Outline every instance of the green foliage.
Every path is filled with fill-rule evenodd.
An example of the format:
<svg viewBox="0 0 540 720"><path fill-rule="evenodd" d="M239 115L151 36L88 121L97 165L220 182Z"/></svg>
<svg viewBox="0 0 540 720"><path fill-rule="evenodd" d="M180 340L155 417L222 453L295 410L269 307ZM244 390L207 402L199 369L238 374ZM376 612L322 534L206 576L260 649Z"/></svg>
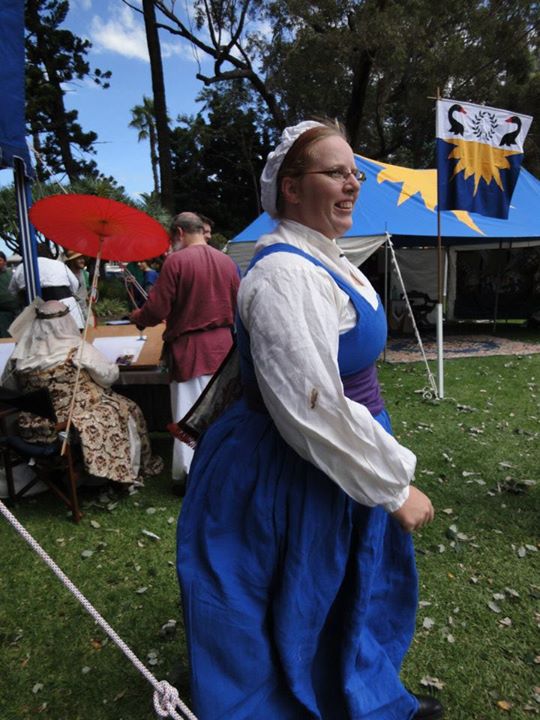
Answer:
<svg viewBox="0 0 540 720"><path fill-rule="evenodd" d="M126 301L126 289L123 280L119 278L114 277L112 278L103 278L98 281L98 303L104 300L115 300Z"/></svg>
<svg viewBox="0 0 540 720"><path fill-rule="evenodd" d="M123 280L115 277L111 278L108 277L104 278L100 278L98 282L98 300L94 305L94 312L99 323L114 319L121 319L127 316L132 309Z"/></svg>
<svg viewBox="0 0 540 720"><path fill-rule="evenodd" d="M93 160L75 159L70 146L75 145L84 153L92 153L97 136L93 131L85 132L77 121L78 114L76 110L67 111L64 103L65 85L91 76L95 83L105 88L109 87L110 72L97 69L92 71L86 59L91 43L76 36L68 30L60 27L65 22L70 3L65 0L27 0L25 4L26 96L26 116L28 128L38 157L37 172L40 179L45 180L53 175L65 173L71 182L83 174L97 174L96 164Z"/></svg>
<svg viewBox="0 0 540 720"><path fill-rule="evenodd" d="M165 1L155 0L156 7L166 16L173 31L189 39L215 59L213 76L198 75L208 88L237 85L250 88L249 102L243 107L258 107L258 120L267 117L275 129L312 115L325 115L345 121L354 149L368 156L415 167L425 167L433 165L434 129L433 97L439 88L441 95L536 115L540 109L538 53L538 5L525 0L450 0L441 4L425 0L404 3L400 0L315 0L240 0L212 3L195 0L197 30L184 26ZM525 162L532 172L540 173L540 128L537 122L532 127L525 145ZM224 37L234 38L225 45Z"/></svg>
<svg viewBox="0 0 540 720"><path fill-rule="evenodd" d="M128 315L130 311L129 304L125 298L125 290L124 292L124 298L108 297L101 297L93 307L99 324L107 320L121 319Z"/></svg>
<svg viewBox="0 0 540 720"><path fill-rule="evenodd" d="M334 115L345 120L355 149L363 154L418 167L432 165L434 127L432 98L439 87L441 95L501 107L534 114L535 51L538 47L538 29L535 25L534 5L525 0L514 2L506 0L466 2L462 0L434 4L428 0L405 3L395 0L369 0L352 3L304 2L296 0L284 0L267 5L268 18L275 17L274 37L264 50L270 77L288 108L288 117L296 119L310 113ZM540 167L540 157L534 152L535 141L531 135L524 155L533 166Z"/></svg>
<svg viewBox="0 0 540 720"><path fill-rule="evenodd" d="M537 613L539 568L537 547L538 487L538 466L540 354L522 357L467 358L446 361L447 401L426 402L418 392L426 383L422 364L381 365L380 375L397 436L418 455L417 484L433 498L437 513L433 524L415 535L420 579L420 606L416 635L404 667L403 680L416 693L432 688L445 705L450 720L496 720L509 702L512 720L533 718L537 704ZM179 501L170 493L168 469L133 496L82 491L84 516L79 526L73 526L60 502L48 494L18 503L15 514L142 660L157 663L149 666L156 677L177 681L181 697L190 702L186 678L187 660L175 568L175 525ZM152 689L3 519L0 523L0 544L7 562L0 576L0 659L4 684L0 702L0 717L28 720L37 714L69 720L117 720L121 718L153 719ZM161 630L170 618L178 622L170 635ZM141 531L152 531L160 540L152 539ZM90 557L81 557L85 549L94 551Z"/></svg>
<svg viewBox="0 0 540 720"><path fill-rule="evenodd" d="M179 211L188 210L202 213L214 220L216 232L230 238L260 213L258 180L270 147L270 131L265 123L254 110L243 106L248 100L248 94L240 88L222 86L202 92L206 117L201 113L194 117L179 117L180 124L172 132L172 146L175 204Z"/></svg>
<svg viewBox="0 0 540 720"><path fill-rule="evenodd" d="M154 192L152 193L141 193L137 206L138 208L152 217L156 220L168 231L171 223L172 217L171 215L162 204L159 195Z"/></svg>

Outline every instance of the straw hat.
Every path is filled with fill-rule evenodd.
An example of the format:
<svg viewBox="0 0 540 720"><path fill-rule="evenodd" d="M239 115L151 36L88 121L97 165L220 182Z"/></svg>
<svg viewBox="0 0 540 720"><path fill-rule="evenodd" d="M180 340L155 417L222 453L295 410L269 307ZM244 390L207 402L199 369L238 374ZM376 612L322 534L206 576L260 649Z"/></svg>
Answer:
<svg viewBox="0 0 540 720"><path fill-rule="evenodd" d="M69 250L65 252L64 262L68 262L83 256L82 253L77 252Z"/></svg>

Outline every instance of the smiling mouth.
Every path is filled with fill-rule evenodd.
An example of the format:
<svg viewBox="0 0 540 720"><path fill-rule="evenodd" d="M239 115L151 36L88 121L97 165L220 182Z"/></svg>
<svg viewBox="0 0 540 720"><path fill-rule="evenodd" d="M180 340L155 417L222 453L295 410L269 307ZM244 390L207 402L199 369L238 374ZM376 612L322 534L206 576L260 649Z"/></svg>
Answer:
<svg viewBox="0 0 540 720"><path fill-rule="evenodd" d="M353 206L353 205L352 201L341 201L343 202L336 203L336 207L340 209L347 210L352 210Z"/></svg>

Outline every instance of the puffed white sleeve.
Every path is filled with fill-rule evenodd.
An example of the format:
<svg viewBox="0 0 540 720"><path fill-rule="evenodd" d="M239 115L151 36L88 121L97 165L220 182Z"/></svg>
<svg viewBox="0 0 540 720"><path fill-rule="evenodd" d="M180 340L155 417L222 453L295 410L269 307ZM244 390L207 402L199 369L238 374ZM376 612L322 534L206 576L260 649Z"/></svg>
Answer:
<svg viewBox="0 0 540 720"><path fill-rule="evenodd" d="M264 402L282 437L299 455L323 471L357 502L369 506L382 505L389 513L397 510L407 499L416 464L414 453L404 447L373 418L366 407L345 397L337 363L339 340L339 289L325 271L297 258L288 259L287 266L276 266L266 258L254 267L242 283L239 295L239 310L242 321L248 331L257 380Z"/></svg>
<svg viewBox="0 0 540 720"><path fill-rule="evenodd" d="M83 348L80 363L81 368L86 369L94 381L102 387L107 388L111 386L119 377L119 369L117 365L109 360L104 354L85 341ZM73 360L75 365L79 364L77 352Z"/></svg>

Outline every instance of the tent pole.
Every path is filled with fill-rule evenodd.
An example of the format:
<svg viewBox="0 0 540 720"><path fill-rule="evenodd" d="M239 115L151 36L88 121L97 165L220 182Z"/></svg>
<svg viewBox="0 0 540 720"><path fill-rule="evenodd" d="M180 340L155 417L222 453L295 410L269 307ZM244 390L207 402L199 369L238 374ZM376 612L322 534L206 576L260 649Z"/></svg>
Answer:
<svg viewBox="0 0 540 720"><path fill-rule="evenodd" d="M20 233L19 240L23 264L26 294L28 305L34 300L36 296L41 295L41 291L37 259L35 233L28 216L28 210L32 203L31 190L31 182L25 175L25 166L23 161L16 156L13 161L15 191L18 221Z"/></svg>
<svg viewBox="0 0 540 720"><path fill-rule="evenodd" d="M437 368L438 394L440 399L444 399L444 369L443 346L443 287L441 230L441 223L440 212L438 208L437 213L437 230L438 234L437 253L438 296L438 300L436 308L437 360Z"/></svg>
<svg viewBox="0 0 540 720"><path fill-rule="evenodd" d="M388 254L389 238L388 233L386 233L385 249L384 253L384 296L385 312L387 321L387 325L389 325L391 311L389 297L389 283L388 279L389 265L389 252ZM388 341L388 337L384 347L383 356L383 361L386 362L386 357Z"/></svg>
<svg viewBox="0 0 540 720"><path fill-rule="evenodd" d="M436 162L437 182L437 274L438 296L438 302L436 307L437 365L438 395L440 399L444 399L444 369L443 346L443 288L442 255L441 220L440 204L439 181L439 170L438 165ZM440 100L440 91L437 87L437 100Z"/></svg>
<svg viewBox="0 0 540 720"><path fill-rule="evenodd" d="M444 360L443 345L444 341L443 334L443 275L442 263L443 257L442 252L441 229L441 212L439 209L439 204L437 201L437 384L439 397L442 401L444 397Z"/></svg>

